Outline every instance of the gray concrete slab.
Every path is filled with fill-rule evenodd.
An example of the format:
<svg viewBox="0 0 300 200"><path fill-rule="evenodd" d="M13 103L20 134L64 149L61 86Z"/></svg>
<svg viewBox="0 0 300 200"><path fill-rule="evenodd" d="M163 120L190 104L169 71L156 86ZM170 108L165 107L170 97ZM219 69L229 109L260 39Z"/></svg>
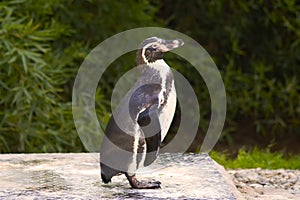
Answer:
<svg viewBox="0 0 300 200"><path fill-rule="evenodd" d="M240 194L234 186L224 169L213 161L207 154L162 154L151 167L143 169L138 174L138 179L154 179L162 182L161 189L148 189L141 190L131 189L124 175L113 177L111 184L103 184L100 179L99 154L80 153L78 154L70 153L68 154L0 154L0 199L105 199L211 199L242 199Z"/></svg>

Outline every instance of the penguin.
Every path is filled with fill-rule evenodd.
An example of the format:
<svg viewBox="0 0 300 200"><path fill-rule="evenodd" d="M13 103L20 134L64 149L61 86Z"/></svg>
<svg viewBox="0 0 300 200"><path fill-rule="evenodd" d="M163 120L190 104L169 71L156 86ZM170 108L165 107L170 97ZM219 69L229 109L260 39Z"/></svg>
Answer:
<svg viewBox="0 0 300 200"><path fill-rule="evenodd" d="M100 149L100 156L101 178L104 183L109 183L114 175L125 174L132 188L141 189L151 189L160 188L161 183L155 180L149 181L139 181L136 176L136 172L138 168L149 165L154 162L157 157L160 146L168 131L174 116L177 98L172 70L163 59L165 53L175 48L181 47L184 43L181 39L167 40L156 37L151 37L144 40L137 49L136 56L136 63L140 71L140 75L133 87L121 101L118 107L114 110L105 130Z"/></svg>

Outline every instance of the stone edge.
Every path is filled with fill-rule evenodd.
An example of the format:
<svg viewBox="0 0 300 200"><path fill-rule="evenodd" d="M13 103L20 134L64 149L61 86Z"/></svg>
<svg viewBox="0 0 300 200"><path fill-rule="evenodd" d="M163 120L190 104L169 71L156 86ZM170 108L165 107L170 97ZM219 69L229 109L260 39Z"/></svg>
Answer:
<svg viewBox="0 0 300 200"><path fill-rule="evenodd" d="M235 186L230 176L227 172L224 167L219 164L215 161L213 159L213 161L215 165L217 170L219 171L227 185L229 186L229 189L236 198L236 199L241 200L245 200L245 199L238 189Z"/></svg>

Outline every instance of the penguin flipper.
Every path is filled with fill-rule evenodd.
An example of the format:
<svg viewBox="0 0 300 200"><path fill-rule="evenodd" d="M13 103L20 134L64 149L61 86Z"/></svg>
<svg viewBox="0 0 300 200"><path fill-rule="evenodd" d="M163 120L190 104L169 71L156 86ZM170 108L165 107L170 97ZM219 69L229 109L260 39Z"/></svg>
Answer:
<svg viewBox="0 0 300 200"><path fill-rule="evenodd" d="M144 134L146 142L147 148L147 152L144 164L144 166L147 166L151 164L157 157L158 153L161 143L161 128L159 120L157 105L155 104L150 107L149 107L138 115L138 123L140 127Z"/></svg>

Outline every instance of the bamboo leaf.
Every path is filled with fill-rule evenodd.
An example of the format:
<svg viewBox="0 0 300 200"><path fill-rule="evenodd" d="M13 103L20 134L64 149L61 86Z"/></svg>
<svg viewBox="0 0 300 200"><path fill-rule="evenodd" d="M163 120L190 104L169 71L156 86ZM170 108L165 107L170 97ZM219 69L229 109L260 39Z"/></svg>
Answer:
<svg viewBox="0 0 300 200"><path fill-rule="evenodd" d="M26 58L24 55L21 55L22 63L25 73L29 72L28 71L27 63Z"/></svg>

